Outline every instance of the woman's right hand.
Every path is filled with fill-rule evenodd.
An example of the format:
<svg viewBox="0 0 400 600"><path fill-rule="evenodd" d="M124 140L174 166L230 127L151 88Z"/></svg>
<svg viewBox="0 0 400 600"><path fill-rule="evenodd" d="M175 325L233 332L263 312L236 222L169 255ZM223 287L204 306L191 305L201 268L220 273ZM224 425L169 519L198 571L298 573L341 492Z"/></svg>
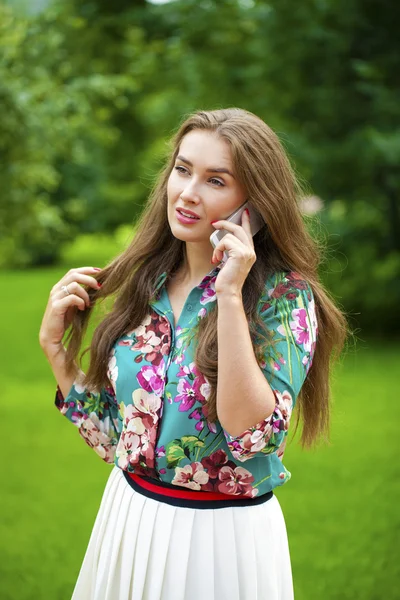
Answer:
<svg viewBox="0 0 400 600"><path fill-rule="evenodd" d="M90 302L88 293L82 285L88 286L97 290L102 286L97 281L93 275L98 274L101 269L92 267L80 267L82 268L70 269L62 279L57 282L51 290L49 300L44 314L39 333L39 341L42 348L53 348L61 345L65 333L71 323L73 318L78 310L84 310L90 306ZM67 286L70 293L67 295L61 286Z"/></svg>

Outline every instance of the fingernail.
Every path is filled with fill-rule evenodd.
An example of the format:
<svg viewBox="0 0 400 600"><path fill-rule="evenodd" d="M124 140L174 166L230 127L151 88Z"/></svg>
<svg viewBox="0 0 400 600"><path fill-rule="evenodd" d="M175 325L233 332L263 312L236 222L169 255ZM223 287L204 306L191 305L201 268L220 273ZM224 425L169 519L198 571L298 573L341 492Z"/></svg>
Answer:
<svg viewBox="0 0 400 600"><path fill-rule="evenodd" d="M98 287L100 287L101 289L102 285L102 284L98 282L97 283Z"/></svg>
<svg viewBox="0 0 400 600"><path fill-rule="evenodd" d="M247 214L248 217L249 215L249 211L246 207L245 211Z"/></svg>
<svg viewBox="0 0 400 600"><path fill-rule="evenodd" d="M219 220L215 220L210 223L212 224L219 222L217 221Z"/></svg>
<svg viewBox="0 0 400 600"><path fill-rule="evenodd" d="M94 268L96 267L92 268L97 271L101 271L103 269L99 268Z"/></svg>

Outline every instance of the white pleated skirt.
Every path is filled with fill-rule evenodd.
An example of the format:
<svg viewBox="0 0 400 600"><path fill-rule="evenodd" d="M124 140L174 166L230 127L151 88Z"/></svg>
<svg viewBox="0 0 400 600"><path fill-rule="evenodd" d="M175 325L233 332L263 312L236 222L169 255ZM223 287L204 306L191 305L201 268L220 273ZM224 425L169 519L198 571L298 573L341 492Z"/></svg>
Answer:
<svg viewBox="0 0 400 600"><path fill-rule="evenodd" d="M144 496L129 485L120 469L114 466L106 486L71 600L294 600L290 557L286 527L281 507L275 494L270 500L258 505L202 509L178 507Z"/></svg>

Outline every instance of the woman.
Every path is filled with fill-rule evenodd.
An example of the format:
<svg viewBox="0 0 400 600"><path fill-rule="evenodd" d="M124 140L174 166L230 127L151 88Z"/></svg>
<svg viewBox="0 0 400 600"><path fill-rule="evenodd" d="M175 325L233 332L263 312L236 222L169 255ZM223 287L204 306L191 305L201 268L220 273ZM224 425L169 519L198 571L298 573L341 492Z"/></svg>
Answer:
<svg viewBox="0 0 400 600"><path fill-rule="evenodd" d="M78 427L81 437L107 462L113 465L72 598L76 599L113 600L203 599L286 600L293 598L291 565L284 518L274 488L287 482L291 475L282 462L291 416L296 402L304 423L301 442L307 447L329 428L329 374L332 357L340 355L347 333L347 323L318 280L320 248L307 232L298 205L300 189L278 137L263 121L246 110L232 109L194 113L182 124L174 140L171 156L142 214L136 234L129 248L103 269L84 267L70 270L52 289L40 331L40 342L57 380L56 407ZM76 359L93 305L111 295L115 303L94 332L87 375L78 368ZM247 200L261 214L265 225L252 237L248 215L243 213L241 226L225 220ZM210 242L210 234L221 227L228 232L214 249ZM70 326L66 350L61 341ZM220 262L225 251L229 260Z"/></svg>

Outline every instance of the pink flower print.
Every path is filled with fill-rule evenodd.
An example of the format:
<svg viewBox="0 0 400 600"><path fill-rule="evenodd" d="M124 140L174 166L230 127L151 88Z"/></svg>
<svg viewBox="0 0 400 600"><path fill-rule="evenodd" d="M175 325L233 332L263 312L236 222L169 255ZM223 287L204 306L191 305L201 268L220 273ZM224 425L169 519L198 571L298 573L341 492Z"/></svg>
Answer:
<svg viewBox="0 0 400 600"><path fill-rule="evenodd" d="M183 353L177 355L175 361L174 359L174 363L179 365L180 364L185 360L185 354Z"/></svg>
<svg viewBox="0 0 400 600"><path fill-rule="evenodd" d="M107 375L112 385L113 391L114 392L116 392L116 382L118 378L118 369L117 362L115 354L115 349L113 349L110 359L109 359Z"/></svg>
<svg viewBox="0 0 400 600"><path fill-rule="evenodd" d="M274 389L274 393L276 400L275 413L275 417L280 416L284 424L284 429L288 430L290 420L293 408L293 400L291 394L286 390L281 393Z"/></svg>
<svg viewBox="0 0 400 600"><path fill-rule="evenodd" d="M115 454L115 441L106 434L98 429L98 428L92 420L88 418L83 420L79 428L79 433L88 445L104 460L109 463L113 463Z"/></svg>
<svg viewBox="0 0 400 600"><path fill-rule="evenodd" d="M262 304L261 309L261 313L262 313L269 309L270 307L271 309L272 304L270 302L266 302Z"/></svg>
<svg viewBox="0 0 400 600"><path fill-rule="evenodd" d="M202 411L203 415L207 422L207 424L209 431L215 434L216 432L217 434L217 428L215 423L208 420L209 409L207 404L203 404L202 407Z"/></svg>
<svg viewBox="0 0 400 600"><path fill-rule="evenodd" d="M165 455L165 447L163 444L163 446L156 448L156 456L159 457L164 457Z"/></svg>
<svg viewBox="0 0 400 600"><path fill-rule="evenodd" d="M156 433L155 429L150 429L145 432L141 437L141 442L142 446L141 449L141 453L144 457L147 465L150 466L154 466L155 451L154 444L156 440Z"/></svg>
<svg viewBox="0 0 400 600"><path fill-rule="evenodd" d="M132 347L132 351L138 351L142 353L135 358L135 362L141 362L143 354L147 362L158 365L162 360L162 356L169 354L171 339L169 320L159 315L153 310L146 318L142 325L133 331L138 339Z"/></svg>
<svg viewBox="0 0 400 600"><path fill-rule="evenodd" d="M197 315L200 319L204 318L207 314L207 312L206 308L202 307L204 308L202 308L198 311L198 315Z"/></svg>
<svg viewBox="0 0 400 600"><path fill-rule="evenodd" d="M298 293L292 292L290 292L286 294L286 298L289 300L294 300L298 297Z"/></svg>
<svg viewBox="0 0 400 600"><path fill-rule="evenodd" d="M203 289L204 291L200 299L200 303L203 305L216 300L215 283L219 271L222 267L222 263L213 270L213 275L208 275L203 279L201 283L198 287L199 289Z"/></svg>
<svg viewBox="0 0 400 600"><path fill-rule="evenodd" d="M128 347L133 345L133 340L129 339L131 340L122 340L118 341L117 345L120 346L128 346Z"/></svg>
<svg viewBox="0 0 400 600"><path fill-rule="evenodd" d="M286 294L291 289L291 285L290 283L280 282L276 287L268 291L268 295L273 298L277 299Z"/></svg>
<svg viewBox="0 0 400 600"><path fill-rule="evenodd" d="M228 466L224 466L219 471L218 475L220 482L218 485L218 490L222 493L236 495L243 495L253 497L258 493L258 490L252 488L251 484L254 480L253 475L248 471L242 467L237 467L234 469Z"/></svg>
<svg viewBox="0 0 400 600"><path fill-rule="evenodd" d="M209 479L209 475L204 471L203 465L199 462L195 462L182 468L178 467L175 468L175 474L174 478L171 483L175 485L183 486L189 488L193 490L200 490L202 485L206 485Z"/></svg>
<svg viewBox="0 0 400 600"><path fill-rule="evenodd" d="M148 392L153 392L156 394L161 395L164 388L164 363L159 365L143 366L137 375L137 380L142 388Z"/></svg>
<svg viewBox="0 0 400 600"><path fill-rule="evenodd" d="M204 305L210 302L214 302L216 299L216 294L214 284L213 282L210 286L205 289L200 299L200 304Z"/></svg>
<svg viewBox="0 0 400 600"><path fill-rule="evenodd" d="M305 351L308 352L311 350L311 343L310 326L309 321L307 315L307 310L304 308L300 308L292 310L292 315L293 320L289 322L290 327L296 341L300 345L302 345ZM279 333L282 333L283 326L279 326L278 329Z"/></svg>
<svg viewBox="0 0 400 600"><path fill-rule="evenodd" d="M157 435L157 429L156 424L161 416L162 410L161 399L154 394L150 394L142 389L136 389L132 395L133 403L124 407L123 414L123 429L117 449L118 463L121 468L125 468L129 465L135 468L135 472L140 462L145 462L147 470L154 468L155 450L155 446Z"/></svg>
<svg viewBox="0 0 400 600"><path fill-rule="evenodd" d="M276 452L277 457L281 460L283 459L284 454L286 446L287 440L287 436L285 436L282 443L281 444L278 448Z"/></svg>
<svg viewBox="0 0 400 600"><path fill-rule="evenodd" d="M286 361L283 355L282 355L278 357L277 361L273 361L273 367L276 371L280 371L281 369L281 364L284 365L286 364Z"/></svg>
<svg viewBox="0 0 400 600"><path fill-rule="evenodd" d="M204 398L207 401L211 393L211 386L207 379L204 377L205 382L201 384L200 388L200 392L201 394Z"/></svg>
<svg viewBox="0 0 400 600"><path fill-rule="evenodd" d="M147 329L145 333L141 336L137 338L137 342L132 348L136 350L141 350L143 354L148 354L152 352L160 346L161 341L161 337L157 336L155 331L151 329Z"/></svg>
<svg viewBox="0 0 400 600"><path fill-rule="evenodd" d="M207 471L210 478L217 478L220 468L227 463L228 459L227 455L224 450L219 449L213 453L209 456L202 459L201 462Z"/></svg>
<svg viewBox="0 0 400 600"><path fill-rule="evenodd" d="M151 323L151 316L149 313L143 320L141 324L136 328L128 332L126 335L131 337L133 336L140 337L144 335L146 331L147 325L148 327Z"/></svg>
<svg viewBox="0 0 400 600"><path fill-rule="evenodd" d="M71 412L71 420L76 426L80 427L82 423L86 418L87 420L87 416L85 413L78 410L76 410ZM64 415L66 413L68 409L68 405L66 403L65 406L65 410Z"/></svg>
<svg viewBox="0 0 400 600"><path fill-rule="evenodd" d="M188 365L182 365L179 370L177 374L177 377L183 377L187 376L191 378L192 379L194 379L195 375L197 372L196 367L194 362L193 362Z"/></svg>
<svg viewBox="0 0 400 600"><path fill-rule="evenodd" d="M308 314L310 322L312 337L314 341L317 339L318 331L318 324L316 314L315 303L314 299L313 299L309 301L308 306Z"/></svg>
<svg viewBox="0 0 400 600"><path fill-rule="evenodd" d="M156 313L157 315L156 320L157 318L158 332L164 336L169 336L170 334L170 325L168 319L159 315Z"/></svg>
<svg viewBox="0 0 400 600"><path fill-rule="evenodd" d="M166 470L165 468L161 468L160 470L159 468L159 473L162 474L166 474Z"/></svg>
<svg viewBox="0 0 400 600"><path fill-rule="evenodd" d="M290 271L292 272L287 273L287 279L296 281L297 280L302 280L302 276L299 273L295 271Z"/></svg>
<svg viewBox="0 0 400 600"><path fill-rule="evenodd" d="M180 402L179 411L184 412L190 410L196 402L196 393L194 388L192 384L184 379L180 379L179 384L178 382L177 390L179 393L174 399L175 402Z"/></svg>
<svg viewBox="0 0 400 600"><path fill-rule="evenodd" d="M292 284L296 289L303 290L307 290L309 286L308 285L308 284L298 272L292 271L287 274L286 277Z"/></svg>
<svg viewBox="0 0 400 600"><path fill-rule="evenodd" d="M148 414L153 418L153 422L156 423L158 420L158 414L157 414L161 407L161 401L160 397L155 394L151 394L144 390L139 388L134 391L132 395L133 403L138 412L144 414ZM131 405L126 408L129 409Z"/></svg>
<svg viewBox="0 0 400 600"><path fill-rule="evenodd" d="M177 376L182 378L179 381L177 388L178 394L174 399L175 402L180 402L179 411L183 412L191 409L195 403L197 401L204 405L205 399L202 393L202 390L207 390L207 387L204 387L205 383L204 377L198 373L195 363L193 362L188 365L180 365L180 366Z"/></svg>
<svg viewBox="0 0 400 600"><path fill-rule="evenodd" d="M202 414L199 409L196 409L190 413L188 417L189 417L189 419L193 418L194 419L199 420L202 418Z"/></svg>
<svg viewBox="0 0 400 600"><path fill-rule="evenodd" d="M128 432L122 432L116 451L117 462L119 467L126 471L129 464L135 465L139 457L140 453L140 437L134 433Z"/></svg>

